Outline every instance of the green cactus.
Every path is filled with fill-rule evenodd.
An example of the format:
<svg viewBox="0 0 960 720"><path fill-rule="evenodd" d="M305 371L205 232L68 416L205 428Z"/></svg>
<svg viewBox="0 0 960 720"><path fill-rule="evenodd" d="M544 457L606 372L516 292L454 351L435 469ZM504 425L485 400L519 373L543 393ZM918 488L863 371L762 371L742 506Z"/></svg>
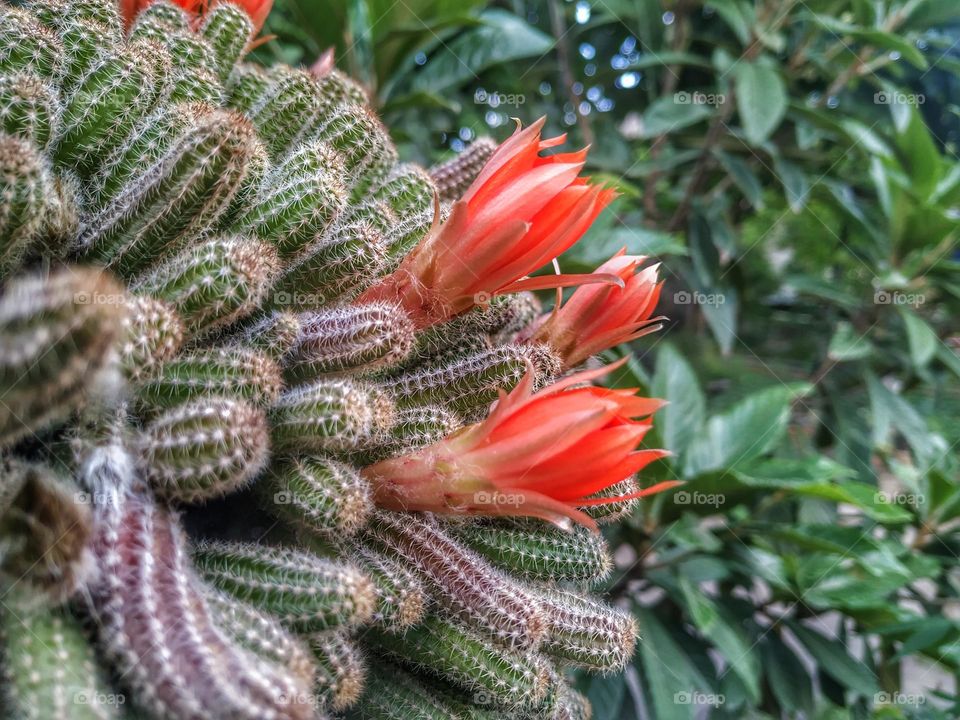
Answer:
<svg viewBox="0 0 960 720"><path fill-rule="evenodd" d="M496 148L496 143L489 138L478 138L460 154L443 163L430 168L429 173L437 188L440 199L444 201L454 201L460 198L479 174L481 170Z"/></svg>
<svg viewBox="0 0 960 720"><path fill-rule="evenodd" d="M451 523L450 530L455 537L502 569L530 579L546 582L559 581L594 583L605 579L612 567L612 559L603 537L581 526L568 532L537 521L517 521L462 524Z"/></svg>
<svg viewBox="0 0 960 720"><path fill-rule="evenodd" d="M184 502L195 502L221 496L246 485L265 467L269 454L269 436L264 413L246 402L224 397L201 398L166 411L154 420L144 429L136 443L146 475L159 495Z"/></svg>
<svg viewBox="0 0 960 720"><path fill-rule="evenodd" d="M32 14L24 9L5 4L0 9L0 68L1 72L33 72L49 80L59 76L61 60L64 56L63 47L54 33L46 27Z"/></svg>
<svg viewBox="0 0 960 720"><path fill-rule="evenodd" d="M317 668L314 690L320 706L335 712L340 712L354 705L364 689L366 678L366 663L361 653L354 643L344 634L335 632L309 634L307 640Z"/></svg>
<svg viewBox="0 0 960 720"><path fill-rule="evenodd" d="M374 646L385 651L398 661L416 667L422 667L473 694L474 698L484 704L488 703L504 709L533 709L546 697L549 678L545 663L537 657L498 646L482 635L453 622L431 614L417 626L416 630L400 635L372 629L367 636Z"/></svg>
<svg viewBox="0 0 960 720"><path fill-rule="evenodd" d="M241 59L254 32L253 24L248 15L239 7L230 3L222 3L213 7L206 17L201 29L201 34L213 50L217 75L225 81L236 64Z"/></svg>
<svg viewBox="0 0 960 720"><path fill-rule="evenodd" d="M282 464L275 464L273 471L273 482L268 485L272 496L268 501L276 513L288 519L308 533L332 539L344 538L352 535L366 524L373 507L368 485L351 466L322 457L299 457Z"/></svg>
<svg viewBox="0 0 960 720"><path fill-rule="evenodd" d="M26 252L36 241L43 226L45 214L51 201L51 191L47 169L37 148L29 140L7 135L0 135L0 279L18 267Z"/></svg>
<svg viewBox="0 0 960 720"><path fill-rule="evenodd" d="M368 672L367 683L367 691L362 696L355 710L348 716L353 720L463 720L461 715L457 714L455 707L438 696L425 686L413 675L391 664L378 661L371 664Z"/></svg>
<svg viewBox="0 0 960 720"><path fill-rule="evenodd" d="M105 675L98 665L93 647L87 641L81 622L62 609L46 606L20 588L5 594L3 611L0 615L0 637L4 643L3 672L6 696L1 703L9 717L25 720L113 720L120 717L120 710L126 701L124 695L116 692L107 684Z"/></svg>
<svg viewBox="0 0 960 720"><path fill-rule="evenodd" d="M165 363L174 358L181 348L184 338L184 328L179 316L169 303L146 296L133 296L128 299L127 310L120 342L120 363L128 379L136 386L154 377Z"/></svg>
<svg viewBox="0 0 960 720"><path fill-rule="evenodd" d="M325 109L317 128L315 137L331 144L341 155L345 164L345 172L353 198L359 198L375 183L382 181L396 162L397 154L386 130L376 116L363 105L344 104Z"/></svg>
<svg viewBox="0 0 960 720"><path fill-rule="evenodd" d="M24 139L40 150L45 150L49 144L52 137L58 133L61 112L58 95L55 87L43 80L40 76L29 73L18 73L9 75L0 75L0 131Z"/></svg>
<svg viewBox="0 0 960 720"><path fill-rule="evenodd" d="M415 575L402 564L361 544L349 548L344 546L344 554L372 579L376 594L376 609L372 620L378 627L394 632L402 631L419 623L423 616L427 606L427 595L422 583Z"/></svg>
<svg viewBox="0 0 960 720"><path fill-rule="evenodd" d="M193 558L198 570L212 585L277 617L287 626L302 632L313 632L349 627L368 622L375 609L375 591L371 580L354 566L330 561L302 551L239 543L205 542L194 548Z"/></svg>

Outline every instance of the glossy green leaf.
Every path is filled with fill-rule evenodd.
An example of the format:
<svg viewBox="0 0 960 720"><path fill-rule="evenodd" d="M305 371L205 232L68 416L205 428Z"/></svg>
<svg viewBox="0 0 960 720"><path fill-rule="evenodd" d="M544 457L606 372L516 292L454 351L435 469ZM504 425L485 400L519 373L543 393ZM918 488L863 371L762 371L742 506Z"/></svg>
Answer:
<svg viewBox="0 0 960 720"><path fill-rule="evenodd" d="M736 95L739 118L747 140L752 146L760 146L777 129L785 115L787 107L787 95L783 80L777 69L761 62L741 61L735 65Z"/></svg>

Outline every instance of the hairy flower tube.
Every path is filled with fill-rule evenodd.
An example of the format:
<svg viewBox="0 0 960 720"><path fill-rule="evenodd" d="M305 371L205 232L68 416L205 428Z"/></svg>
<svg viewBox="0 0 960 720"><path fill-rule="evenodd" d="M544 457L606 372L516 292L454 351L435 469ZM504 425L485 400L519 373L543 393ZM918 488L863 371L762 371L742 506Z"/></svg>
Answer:
<svg viewBox="0 0 960 720"><path fill-rule="evenodd" d="M273 0L230 0L231 3L236 5L242 9L249 15L254 27L255 34L259 32L271 10L273 5ZM173 2L183 8L195 19L200 22L219 0L173 0ZM156 0L120 0L120 11L128 28L139 14Z"/></svg>
<svg viewBox="0 0 960 720"><path fill-rule="evenodd" d="M577 508L649 495L677 485L673 481L662 482L628 496L591 499L593 495L636 473L651 462L669 453L658 449L637 450L637 446L651 426L650 416L663 405L662 401L637 396L634 389L613 389L581 385L620 366L616 364L599 369L577 373L534 393L534 374L531 368L514 391L502 395L487 418L416 452L370 465L362 472L373 486L375 503L390 509L443 513L537 517L565 527L572 520L594 528L594 521Z"/></svg>
<svg viewBox="0 0 960 720"><path fill-rule="evenodd" d="M605 284L588 285L577 288L566 303L558 302L554 311L546 316L521 338L548 344L561 358L565 368L575 367L597 353L620 344L629 342L660 329L659 318L651 318L659 297L662 284L657 282L658 264L641 269L645 257L625 254L622 250L595 271L600 274L613 274L622 280L622 286Z"/></svg>
<svg viewBox="0 0 960 720"><path fill-rule="evenodd" d="M386 300L400 303L418 328L442 322L488 300L498 294L582 284L620 282L615 276L599 274L525 277L574 245L616 194L581 177L587 150L543 156L541 152L565 142L565 135L544 140L539 136L544 123L543 117L525 129L519 129L497 149L462 198L455 202L446 221L436 226L395 271L362 294L358 301Z"/></svg>

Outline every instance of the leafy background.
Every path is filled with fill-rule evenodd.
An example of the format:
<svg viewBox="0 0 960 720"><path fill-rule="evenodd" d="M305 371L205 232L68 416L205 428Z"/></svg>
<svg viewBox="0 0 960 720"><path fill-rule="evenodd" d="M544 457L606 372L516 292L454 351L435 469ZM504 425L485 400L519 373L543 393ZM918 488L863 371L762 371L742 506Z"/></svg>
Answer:
<svg viewBox="0 0 960 720"><path fill-rule="evenodd" d="M468 0L279 0L265 30L277 37L257 50L262 59L308 64L332 46L338 66L365 82L406 158L429 163L448 157L480 135L506 136L513 116L527 122L546 114L549 129L591 145L590 172L620 190L620 198L562 264L566 270L590 269L621 247L658 258L667 284L661 311L671 319L663 331L638 343L621 384L637 384L672 403L658 415L656 443L674 451L649 477L684 479L686 486L653 500L612 536L618 564L608 590L637 613L643 633L633 664L624 676L582 680L599 720L723 718L960 718L960 487L958 481L960 434L960 251L960 176L957 90L960 85L960 4L953 0L518 0L489 4Z"/></svg>

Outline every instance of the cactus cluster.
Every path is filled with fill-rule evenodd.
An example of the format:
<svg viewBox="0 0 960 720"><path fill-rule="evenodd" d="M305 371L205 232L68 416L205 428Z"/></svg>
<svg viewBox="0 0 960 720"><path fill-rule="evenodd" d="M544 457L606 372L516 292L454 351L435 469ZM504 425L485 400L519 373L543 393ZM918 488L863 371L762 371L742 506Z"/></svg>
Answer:
<svg viewBox="0 0 960 720"><path fill-rule="evenodd" d="M346 716L372 719L589 718L589 705L569 684L574 668L615 673L630 659L637 633L630 616L586 594L612 567L603 538L586 530L569 533L540 521L452 519L377 509L362 467L435 442L480 417L532 367L539 386L557 377L563 365L548 346L515 340L541 313L532 294L500 296L445 323L419 329L391 302L351 303L374 282L397 267L479 172L495 147L486 140L432 172L402 162L361 87L334 69L319 77L285 66L264 68L243 60L255 30L242 6L215 2L199 23L169 0L150 3L127 28L113 0L28 0L0 6L0 547L3 704L15 718L101 718L299 720ZM629 499L582 510L599 521L616 520L633 506ZM629 480L605 492L617 498L637 489ZM241 504L255 519L223 522Z"/></svg>

